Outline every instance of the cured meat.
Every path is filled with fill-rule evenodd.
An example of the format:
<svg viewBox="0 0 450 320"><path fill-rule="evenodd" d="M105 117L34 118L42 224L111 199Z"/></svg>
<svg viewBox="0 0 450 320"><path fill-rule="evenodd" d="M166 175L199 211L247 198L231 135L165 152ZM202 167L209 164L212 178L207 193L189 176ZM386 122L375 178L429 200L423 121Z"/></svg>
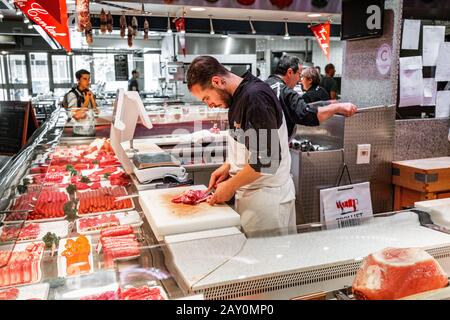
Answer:
<svg viewBox="0 0 450 320"><path fill-rule="evenodd" d="M133 32L132 35L135 37L137 35L138 25L138 21L136 17L134 16L132 19L131 24Z"/></svg>
<svg viewBox="0 0 450 320"><path fill-rule="evenodd" d="M14 225L10 226L5 225L2 230L0 237L0 241L4 242L11 241L36 240L39 235L40 229L40 225L36 223L32 224L28 224L23 227Z"/></svg>
<svg viewBox="0 0 450 320"><path fill-rule="evenodd" d="M125 34L127 26L126 18L124 14L122 14L122 16L120 18L120 35L123 39L125 36Z"/></svg>
<svg viewBox="0 0 450 320"><path fill-rule="evenodd" d="M145 18L143 27L144 31L144 39L148 39L149 27L150 27L149 22L147 19L148 18Z"/></svg>
<svg viewBox="0 0 450 320"><path fill-rule="evenodd" d="M102 34L106 33L107 29L107 17L106 13L102 7L102 9L100 15L100 29Z"/></svg>
<svg viewBox="0 0 450 320"><path fill-rule="evenodd" d="M189 190L184 192L180 195L175 197L171 200L174 203L180 203L192 205L195 205L202 202L207 200L209 195L209 192L201 190Z"/></svg>
<svg viewBox="0 0 450 320"><path fill-rule="evenodd" d="M120 222L118 218L114 215L113 214L109 215L103 214L103 215L92 217L88 217L79 219L79 226L80 230L78 231L85 231L100 230L106 228L120 225Z"/></svg>
<svg viewBox="0 0 450 320"><path fill-rule="evenodd" d="M106 229L101 231L101 237L115 237L125 235L134 233L133 232L133 228L130 226L121 226L119 227L114 227Z"/></svg>
<svg viewBox="0 0 450 320"><path fill-rule="evenodd" d="M90 20L89 4L89 0L76 0L76 7L77 27L77 31L81 32L85 31L86 26Z"/></svg>
<svg viewBox="0 0 450 320"><path fill-rule="evenodd" d="M293 1L294 0L270 0L270 2L274 5L275 5L280 9L282 9L291 5Z"/></svg>
<svg viewBox="0 0 450 320"><path fill-rule="evenodd" d="M127 191L122 187L103 187L96 190L85 191L81 192L77 192L76 196L79 200L79 206L78 213L81 214L119 210L128 209L133 207L132 199L127 199L116 201L116 197L125 196Z"/></svg>
<svg viewBox="0 0 450 320"><path fill-rule="evenodd" d="M127 41L129 47L131 48L133 44L133 28L130 26L128 26L128 30Z"/></svg>
<svg viewBox="0 0 450 320"><path fill-rule="evenodd" d="M407 296L426 291L445 287L448 283L448 279L446 274L434 258L422 249L416 248L387 248L379 252L372 254L367 257L358 271L354 280L352 288L354 295L357 299L378 300L383 300L398 299Z"/></svg>
<svg viewBox="0 0 450 320"><path fill-rule="evenodd" d="M113 19L112 15L110 11L108 11L107 16L107 31L110 33L112 33L113 29Z"/></svg>
<svg viewBox="0 0 450 320"><path fill-rule="evenodd" d="M255 0L237 0L238 3L242 5L250 5L254 4Z"/></svg>
<svg viewBox="0 0 450 320"><path fill-rule="evenodd" d="M92 25L90 21L89 20L86 24L85 29L86 42L89 44L92 44L93 42L93 36Z"/></svg>
<svg viewBox="0 0 450 320"><path fill-rule="evenodd" d="M158 287L141 286L143 287L132 287L125 289L120 289L120 288L116 291L106 291L100 294L90 295L91 296L82 297L81 300L135 300L166 300L165 293Z"/></svg>

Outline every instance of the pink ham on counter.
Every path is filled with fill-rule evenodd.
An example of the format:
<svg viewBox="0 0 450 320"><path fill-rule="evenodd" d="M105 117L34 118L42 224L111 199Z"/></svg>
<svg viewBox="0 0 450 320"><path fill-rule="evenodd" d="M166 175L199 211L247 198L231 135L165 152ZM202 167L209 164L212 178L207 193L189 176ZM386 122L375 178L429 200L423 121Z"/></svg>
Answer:
<svg viewBox="0 0 450 320"><path fill-rule="evenodd" d="M397 299L422 292L441 288L448 285L448 280L447 276L441 267L433 257L422 249L416 248L387 248L383 250L370 255L365 259L354 280L352 288L354 294L357 299L373 300L386 300Z"/></svg>

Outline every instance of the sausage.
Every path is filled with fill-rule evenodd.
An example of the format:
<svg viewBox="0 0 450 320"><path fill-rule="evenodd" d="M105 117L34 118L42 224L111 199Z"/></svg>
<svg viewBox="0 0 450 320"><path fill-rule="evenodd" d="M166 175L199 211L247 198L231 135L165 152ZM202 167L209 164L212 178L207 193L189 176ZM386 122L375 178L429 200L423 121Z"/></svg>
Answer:
<svg viewBox="0 0 450 320"><path fill-rule="evenodd" d="M112 33L113 29L113 19L112 15L110 11L108 11L107 18L107 29L109 33Z"/></svg>
<svg viewBox="0 0 450 320"><path fill-rule="evenodd" d="M135 37L137 35L138 25L138 21L136 17L134 16L132 19L131 23L133 31L133 34L131 34Z"/></svg>
<svg viewBox="0 0 450 320"><path fill-rule="evenodd" d="M89 19L85 27L85 31L86 41L88 44L92 44L93 42L92 25L90 21Z"/></svg>
<svg viewBox="0 0 450 320"><path fill-rule="evenodd" d="M128 42L128 46L131 48L133 44L132 40L133 38L133 28L130 26L128 26L128 36L127 34Z"/></svg>
<svg viewBox="0 0 450 320"><path fill-rule="evenodd" d="M124 14L122 14L122 16L120 18L120 35L123 39L125 37L125 33L127 25L126 20L126 18Z"/></svg>
<svg viewBox="0 0 450 320"><path fill-rule="evenodd" d="M102 9L100 15L100 29L102 34L106 33L107 29L107 16L103 8Z"/></svg>
<svg viewBox="0 0 450 320"><path fill-rule="evenodd" d="M80 32L86 31L85 30L87 24L90 20L89 5L89 0L76 0L76 10L77 26L77 30Z"/></svg>

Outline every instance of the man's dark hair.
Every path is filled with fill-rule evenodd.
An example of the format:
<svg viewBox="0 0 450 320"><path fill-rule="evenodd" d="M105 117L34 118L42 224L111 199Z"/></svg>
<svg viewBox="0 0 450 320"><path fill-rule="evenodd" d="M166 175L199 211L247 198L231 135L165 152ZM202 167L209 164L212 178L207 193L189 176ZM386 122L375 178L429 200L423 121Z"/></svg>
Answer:
<svg viewBox="0 0 450 320"><path fill-rule="evenodd" d="M295 56L285 55L280 58L275 70L275 74L284 76L287 72L290 67L296 73L299 69L299 65L301 62L299 58Z"/></svg>
<svg viewBox="0 0 450 320"><path fill-rule="evenodd" d="M84 69L79 69L81 70L78 70L75 74L77 80L80 80L82 76L82 75L86 74L90 75L90 72Z"/></svg>
<svg viewBox="0 0 450 320"><path fill-rule="evenodd" d="M331 63L330 63L326 65L325 67L325 71L327 74L330 70L335 69L335 66Z"/></svg>
<svg viewBox="0 0 450 320"><path fill-rule="evenodd" d="M132 71L132 75L134 75L138 73L138 71L136 69Z"/></svg>
<svg viewBox="0 0 450 320"><path fill-rule="evenodd" d="M315 66L315 67L319 73L319 75L321 71L321 67L319 66Z"/></svg>
<svg viewBox="0 0 450 320"><path fill-rule="evenodd" d="M189 90L191 90L192 86L196 84L200 85L202 88L211 87L211 80L213 76L224 76L229 74L228 70L214 58L210 56L199 56L193 60L188 69L186 79L187 77L187 85Z"/></svg>

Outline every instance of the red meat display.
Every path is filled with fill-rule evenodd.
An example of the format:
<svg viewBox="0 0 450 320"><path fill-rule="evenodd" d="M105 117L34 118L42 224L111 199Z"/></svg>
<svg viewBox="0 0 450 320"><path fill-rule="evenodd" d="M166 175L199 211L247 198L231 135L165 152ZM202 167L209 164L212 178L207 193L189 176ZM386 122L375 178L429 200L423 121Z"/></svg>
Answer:
<svg viewBox="0 0 450 320"><path fill-rule="evenodd" d="M100 241L104 255L104 260L107 267L112 267L114 259L123 258L135 257L140 255L139 244L137 240L132 227L130 226L120 226L118 227L114 227L102 230L100 236Z"/></svg>
<svg viewBox="0 0 450 320"><path fill-rule="evenodd" d="M30 212L15 212L8 215L5 219L7 221L30 220L47 219L63 217L64 215L64 205L68 200L68 196L65 192L51 191L43 191L39 192L32 192L22 195L15 199L14 205L12 206L11 210L34 210Z"/></svg>
<svg viewBox="0 0 450 320"><path fill-rule="evenodd" d="M165 296L159 287L140 286L142 287L133 287L121 290L120 287L117 291L107 291L100 294L92 295L80 298L83 300L143 300L165 300Z"/></svg>
<svg viewBox="0 0 450 320"><path fill-rule="evenodd" d="M40 231L40 226L36 223L31 223L33 224L28 224L22 227L21 225L19 226L14 225L10 226L6 225L3 227L2 232L0 236L0 242L14 241L33 240L37 239Z"/></svg>
<svg viewBox="0 0 450 320"><path fill-rule="evenodd" d="M379 252L370 255L365 259L354 280L352 289L354 294L357 299L377 300L386 300L397 299L414 294L447 286L448 282L447 276L443 270L434 258L422 249L416 248L387 248Z"/></svg>
<svg viewBox="0 0 450 320"><path fill-rule="evenodd" d="M133 207L133 204L131 199L116 201L116 197L123 196L127 195L125 188L121 187L105 187L94 190L81 192L77 192L76 195L79 200L79 204L78 213L82 214L120 210L129 209Z"/></svg>
<svg viewBox="0 0 450 320"><path fill-rule="evenodd" d="M180 203L192 205L195 205L207 200L210 194L206 191L200 190L189 190L184 192L180 195L175 197L171 200L174 203Z"/></svg>
<svg viewBox="0 0 450 320"><path fill-rule="evenodd" d="M111 215L103 214L103 215L91 217L81 218L79 221L79 226L80 230L78 231L87 231L100 230L106 228L120 225L120 221L119 220L115 215Z"/></svg>
<svg viewBox="0 0 450 320"><path fill-rule="evenodd" d="M37 243L32 243L27 246L24 251L0 251L0 265L5 265L0 268L0 287L32 283L39 280L39 272L41 256L44 249L44 243L41 242Z"/></svg>
<svg viewBox="0 0 450 320"><path fill-rule="evenodd" d="M19 289L15 288L11 288L1 291L0 292L0 300L17 300L17 299L19 295Z"/></svg>

